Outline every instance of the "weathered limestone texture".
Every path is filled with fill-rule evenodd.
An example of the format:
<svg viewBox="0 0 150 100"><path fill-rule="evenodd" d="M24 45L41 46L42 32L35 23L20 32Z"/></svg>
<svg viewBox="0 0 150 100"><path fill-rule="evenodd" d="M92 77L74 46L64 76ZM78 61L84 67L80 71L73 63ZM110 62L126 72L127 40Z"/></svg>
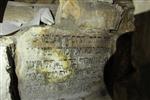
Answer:
<svg viewBox="0 0 150 100"><path fill-rule="evenodd" d="M10 64L8 59L9 59L8 55L7 51L8 53L8 48L12 48L10 47L13 46L13 41L10 39L6 38L4 39L0 39L0 100L12 100L11 97L10 89L10 85L11 81L10 75L9 71L10 72L12 66Z"/></svg>
<svg viewBox="0 0 150 100"><path fill-rule="evenodd" d="M32 27L25 31L18 33L16 48L16 71L18 78L19 85L19 89L21 100L111 100L111 99L106 89L103 78L104 70L105 63L114 52L117 38L121 35L121 33L129 32L134 30L133 19L129 17L134 13L124 13L125 9L117 4L106 3L100 2L95 3L95 2L83 0L60 0L60 5L57 13L56 20L56 25L52 26L38 27ZM130 18L130 20L126 19Z"/></svg>
<svg viewBox="0 0 150 100"><path fill-rule="evenodd" d="M135 15L142 13L150 11L150 1L148 0L133 0L135 8L135 10L134 14L137 14Z"/></svg>
<svg viewBox="0 0 150 100"><path fill-rule="evenodd" d="M99 97L103 100L109 100L109 97L105 88L103 80L103 67L102 67L110 55L112 38L109 36L103 36L105 33L103 35L97 34L96 35L94 31L89 33L79 33L70 31L47 27L44 28L40 27L33 27L24 33L18 38L17 43L16 49L17 59L17 72L19 83L19 89L22 100L29 100L27 99L36 100L55 100L59 99L72 100L79 100L84 97L87 100L98 100L94 98L96 97L99 99ZM89 99L90 95L95 95L93 98Z"/></svg>
<svg viewBox="0 0 150 100"><path fill-rule="evenodd" d="M46 13L47 14L49 14L45 10L43 11L40 10L45 9L50 9L48 10L53 12L52 15L55 15L57 10L58 5L46 4L35 4L25 3L19 2L9 1L7 6L6 9L4 17L4 22L8 22L16 25L17 26L22 26L20 25L27 26L28 26L32 24L38 24L39 26L38 22L39 24L39 20L43 20L44 18L46 19L45 17L47 17ZM49 15L47 19L48 20L47 22L49 21L50 17L49 19ZM41 16L43 16L45 15L46 16L44 17Z"/></svg>
<svg viewBox="0 0 150 100"><path fill-rule="evenodd" d="M99 0L101 1L83 0L60 0L60 4L56 16L56 25L50 26L33 26L17 33L11 36L15 42L14 52L15 56L11 58L15 59L15 70L18 80L16 86L18 85L18 89L16 88L16 92L19 91L16 96L22 100L111 100L111 97L109 95L104 82L104 68L105 64L113 53L115 52L116 46L116 41L119 36L124 33L129 32L134 30L132 8L126 9L120 4L116 2L113 4L110 0L106 0L110 2ZM122 4L128 4L128 1ZM8 63L5 66L0 68L5 68ZM11 97L15 94L11 93ZM3 51L8 50L4 48ZM10 57L8 55L8 60ZM1 38L4 39L4 37Z"/></svg>
<svg viewBox="0 0 150 100"><path fill-rule="evenodd" d="M34 17L36 13L38 10L36 9L31 8L33 7L27 6L18 6L8 5L6 9L6 11L4 17L4 21L8 22L12 22L17 24L18 23L24 24L31 21Z"/></svg>

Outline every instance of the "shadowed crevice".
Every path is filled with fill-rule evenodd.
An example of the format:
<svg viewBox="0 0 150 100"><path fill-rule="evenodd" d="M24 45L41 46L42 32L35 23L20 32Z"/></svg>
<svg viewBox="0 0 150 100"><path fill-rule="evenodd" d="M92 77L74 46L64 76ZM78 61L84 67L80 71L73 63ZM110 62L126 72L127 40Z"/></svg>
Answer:
<svg viewBox="0 0 150 100"><path fill-rule="evenodd" d="M8 72L10 76L11 80L10 84L9 91L11 95L12 100L21 100L19 95L18 84L18 80L17 76L15 72L15 63L13 55L13 51L11 47L7 47L7 54L10 67L11 68L7 69Z"/></svg>

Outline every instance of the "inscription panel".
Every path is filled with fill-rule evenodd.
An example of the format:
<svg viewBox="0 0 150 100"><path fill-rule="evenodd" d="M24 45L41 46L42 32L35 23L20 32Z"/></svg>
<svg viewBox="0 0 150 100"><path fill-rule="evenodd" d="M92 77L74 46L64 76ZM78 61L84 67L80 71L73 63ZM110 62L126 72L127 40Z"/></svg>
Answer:
<svg viewBox="0 0 150 100"><path fill-rule="evenodd" d="M32 98L32 100L57 100L64 97L64 100L71 100L75 99L77 100L83 97L90 95L95 91L101 90L105 88L103 80L103 69L105 63L109 57L111 50L111 39L106 38L95 35L91 36L87 35L81 36L83 35L71 34L57 34L57 32L48 32L44 30L38 31L40 32L32 33L36 31L30 30L25 33L18 39L17 48L16 53L17 51L17 70L19 81L19 88L21 95L22 100L28 100Z"/></svg>

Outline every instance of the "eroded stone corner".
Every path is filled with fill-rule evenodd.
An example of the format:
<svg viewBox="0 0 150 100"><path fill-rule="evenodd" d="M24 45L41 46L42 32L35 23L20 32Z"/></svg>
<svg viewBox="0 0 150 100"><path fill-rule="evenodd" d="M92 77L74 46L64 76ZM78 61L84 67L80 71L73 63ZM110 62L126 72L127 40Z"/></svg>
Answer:
<svg viewBox="0 0 150 100"><path fill-rule="evenodd" d="M3 37L5 38L0 38L0 59L1 57L0 62L0 89L1 93L0 96L0 100L20 100L19 97L19 95L17 87L17 77L15 77L15 70L14 55L15 45L12 39L8 37Z"/></svg>

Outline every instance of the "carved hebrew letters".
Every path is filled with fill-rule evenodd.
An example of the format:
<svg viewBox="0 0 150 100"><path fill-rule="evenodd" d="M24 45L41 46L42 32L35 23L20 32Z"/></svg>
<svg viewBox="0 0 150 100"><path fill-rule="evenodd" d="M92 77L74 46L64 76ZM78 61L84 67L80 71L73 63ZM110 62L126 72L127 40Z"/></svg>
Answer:
<svg viewBox="0 0 150 100"><path fill-rule="evenodd" d="M47 29L43 29L37 32L33 31L41 28L35 27L26 32L18 39L17 50L17 58L18 56L17 62L19 62L17 68L18 74L20 85L19 83L19 88L21 95L22 100L27 100L32 98L32 100L36 99L43 100L47 100L48 98L52 98L48 100L56 100L62 98L69 100L73 98L77 100L81 98L81 97L85 97L92 94L93 91L97 91L105 89L103 79L103 67L99 67L104 65L109 56L111 45L110 46L111 38L108 38L106 42L105 38L98 35L81 35L74 33L65 32L62 30L57 31L53 28ZM108 94L107 95L101 98L107 98ZM105 43L103 44L100 43L105 41Z"/></svg>

